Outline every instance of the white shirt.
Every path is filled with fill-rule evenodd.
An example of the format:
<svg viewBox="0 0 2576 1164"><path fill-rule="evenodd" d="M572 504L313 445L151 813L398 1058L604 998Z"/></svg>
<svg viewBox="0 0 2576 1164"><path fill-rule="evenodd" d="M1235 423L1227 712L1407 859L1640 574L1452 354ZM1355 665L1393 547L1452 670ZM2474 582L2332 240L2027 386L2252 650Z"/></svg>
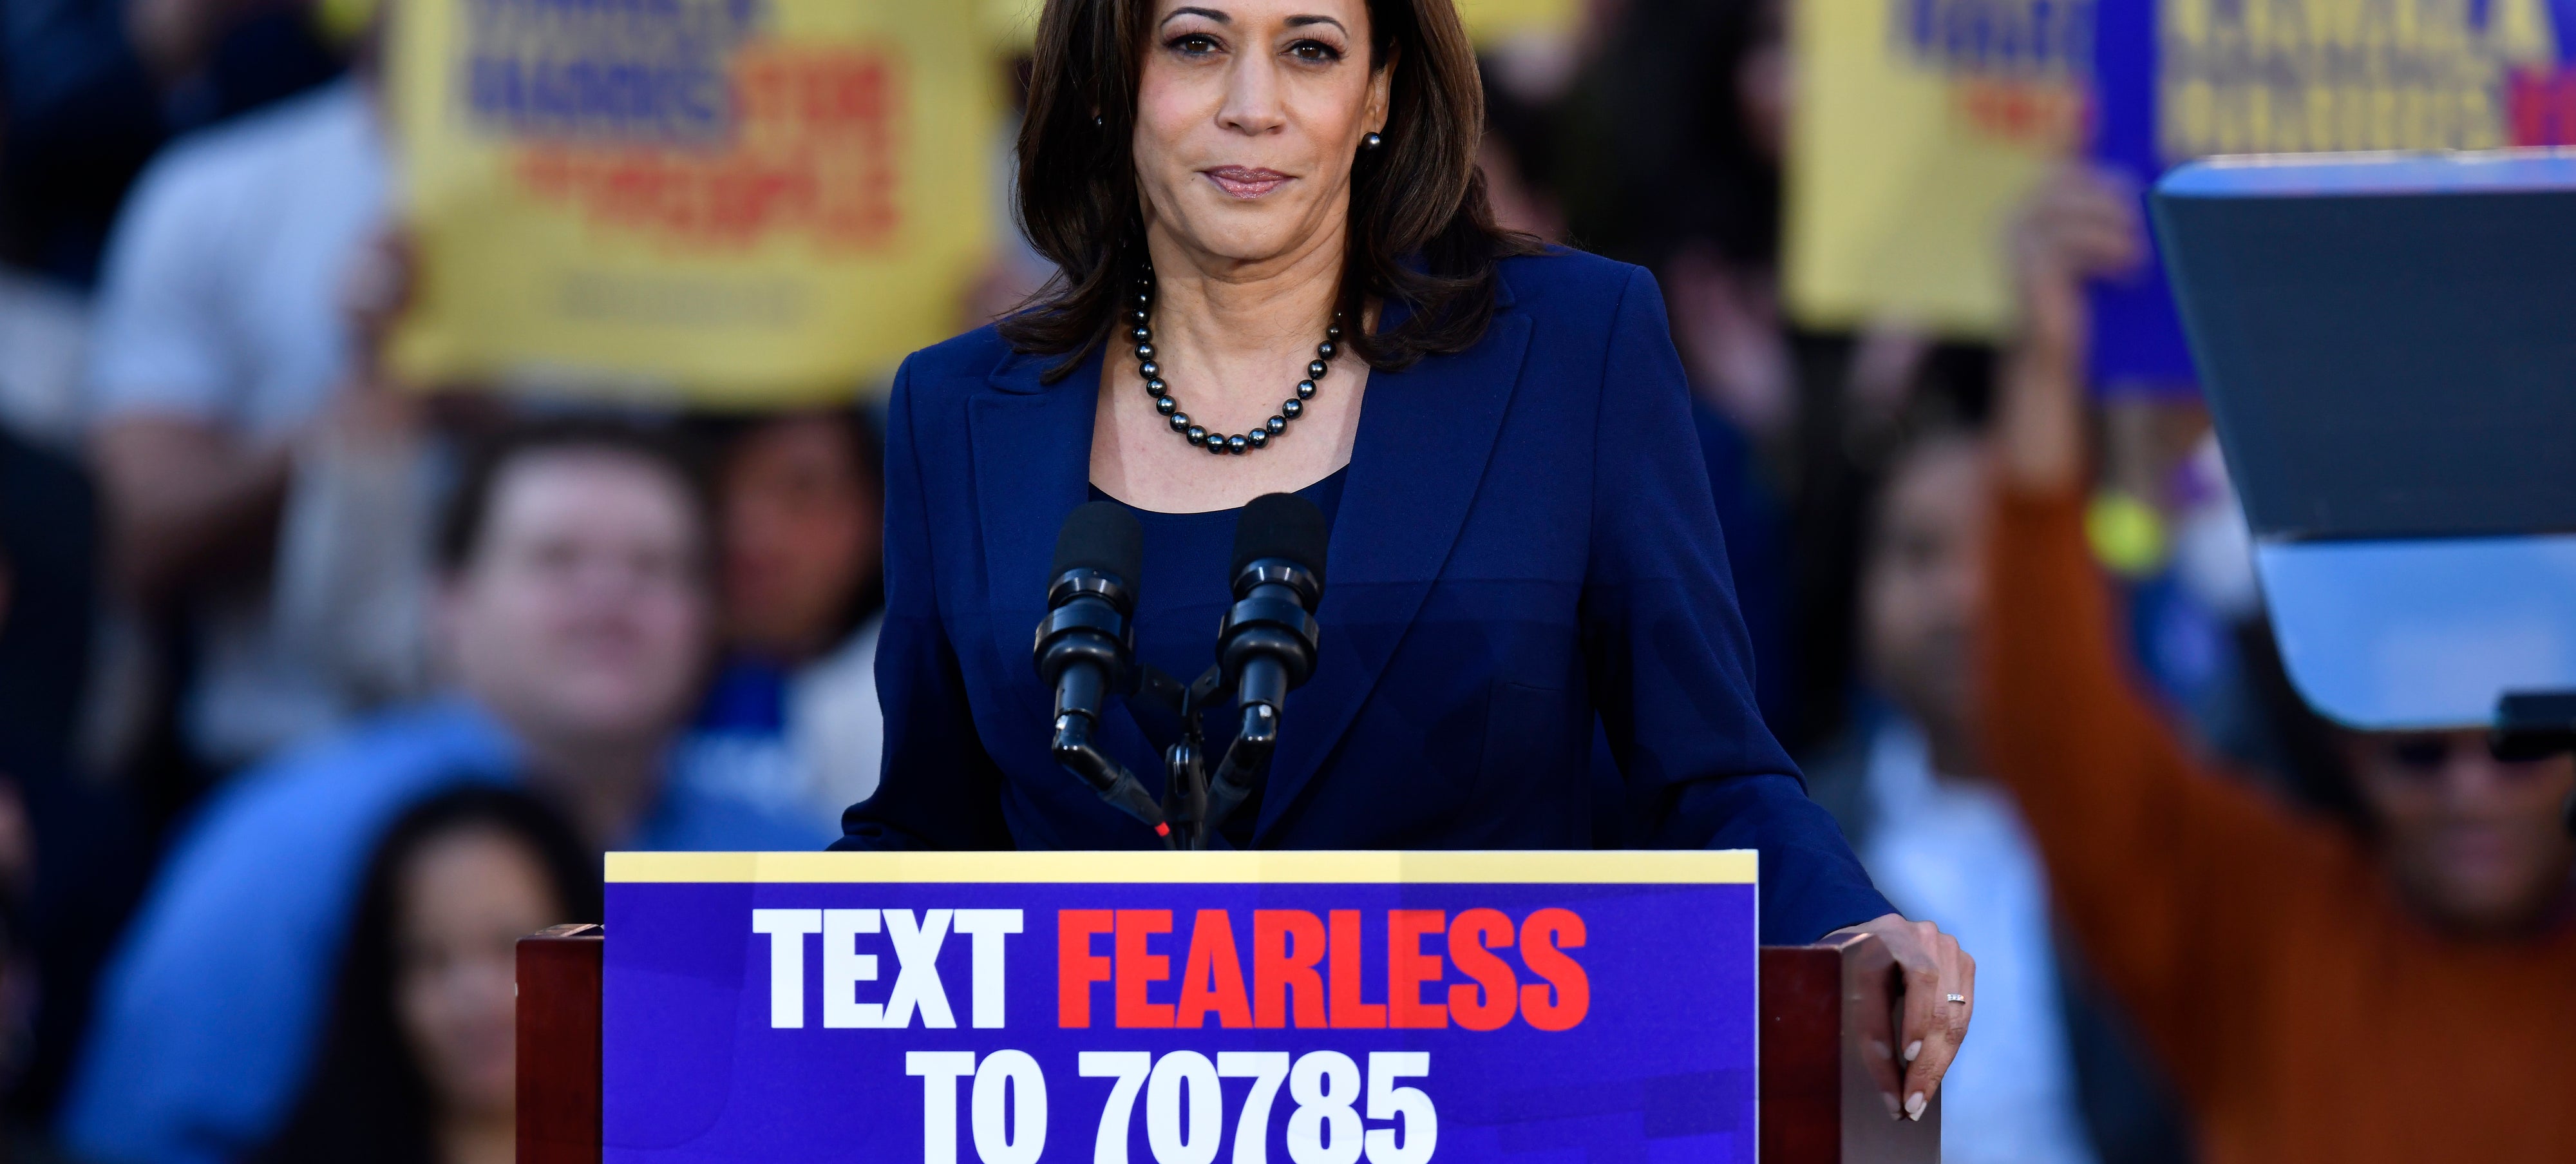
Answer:
<svg viewBox="0 0 2576 1164"><path fill-rule="evenodd" d="M874 793L882 768L883 718L875 681L874 661L884 616L869 617L836 651L803 667L788 679L783 697L782 731L698 730L679 744L674 763L676 778L701 791L749 802L782 816L811 820L827 838L838 838L842 811Z"/></svg>
<svg viewBox="0 0 2576 1164"><path fill-rule="evenodd" d="M202 421L256 444L287 440L320 412L342 380L352 343L340 295L351 270L387 217L390 162L368 90L350 79L175 143L146 170L118 221L102 278L88 385L91 423L149 414ZM401 683L400 678L354 681L337 660L316 657L305 644L342 636L280 631L301 616L255 591L221 596L200 607L199 671L182 711L187 738L198 755L218 764L241 764L329 727ZM405 498L398 513L359 515L321 524L310 511L341 512L346 489L323 484L301 464L287 505L277 591L311 592L293 578L322 562L379 555L330 535L323 525L401 536L419 521L417 501Z"/></svg>
<svg viewBox="0 0 2576 1164"><path fill-rule="evenodd" d="M1924 740L1909 724L1892 722L1874 735L1867 772L1867 791L1876 812L1871 836L1860 855L1877 885L1907 917L1934 921L1976 958L1977 995L1970 1033L1943 1082L1943 1158L1951 1164L2090 1164L2095 1159L2077 1106L2072 1060L2064 1025L2045 878L2035 846L2007 792L1987 781L1935 777Z"/></svg>
<svg viewBox="0 0 2576 1164"><path fill-rule="evenodd" d="M75 455L79 446L78 414L81 367L86 358L89 324L86 306L73 294L12 271L0 268L0 422L20 436Z"/></svg>

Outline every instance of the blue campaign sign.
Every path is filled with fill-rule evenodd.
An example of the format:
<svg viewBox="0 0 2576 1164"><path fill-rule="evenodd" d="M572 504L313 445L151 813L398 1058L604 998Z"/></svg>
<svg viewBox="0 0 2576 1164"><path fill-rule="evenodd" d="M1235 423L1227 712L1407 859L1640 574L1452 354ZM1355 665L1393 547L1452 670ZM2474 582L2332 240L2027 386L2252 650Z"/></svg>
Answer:
<svg viewBox="0 0 2576 1164"><path fill-rule="evenodd" d="M2576 144L2576 0L2067 0L2095 10L2095 158L2132 178L2141 197L2172 166L2211 155L2377 150L2447 150ZM2160 259L2132 277L2105 282L2094 289L2093 382L2104 391L2186 388L2198 382Z"/></svg>
<svg viewBox="0 0 2576 1164"><path fill-rule="evenodd" d="M611 854L603 1035L605 1160L617 1163L829 1159L884 1164L1146 1164L1411 1164L1500 1160L1553 1149L1644 1160L1752 1164L1757 1140L1755 854L1736 851L1580 853Z"/></svg>

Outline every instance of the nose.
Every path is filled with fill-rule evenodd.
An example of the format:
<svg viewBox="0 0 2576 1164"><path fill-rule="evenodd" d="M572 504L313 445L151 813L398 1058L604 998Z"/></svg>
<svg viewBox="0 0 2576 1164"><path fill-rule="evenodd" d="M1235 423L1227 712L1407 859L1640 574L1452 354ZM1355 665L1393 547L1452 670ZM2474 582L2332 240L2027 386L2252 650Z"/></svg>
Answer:
<svg viewBox="0 0 2576 1164"><path fill-rule="evenodd" d="M1286 121L1281 103L1277 61L1269 54L1245 53L1232 58L1224 102L1218 113L1218 124L1224 128L1250 136L1258 136L1278 131Z"/></svg>

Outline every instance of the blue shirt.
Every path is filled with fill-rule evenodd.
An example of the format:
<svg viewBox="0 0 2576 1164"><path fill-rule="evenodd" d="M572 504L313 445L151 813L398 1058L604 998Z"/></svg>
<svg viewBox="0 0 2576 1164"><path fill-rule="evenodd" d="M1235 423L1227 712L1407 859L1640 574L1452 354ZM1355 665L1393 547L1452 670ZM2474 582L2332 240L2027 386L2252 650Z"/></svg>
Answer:
<svg viewBox="0 0 2576 1164"><path fill-rule="evenodd" d="M1149 510L1119 502L1138 518L1143 531L1143 562L1134 629L1136 658L1186 686L1215 663L1215 632L1232 601L1231 580L1227 575L1240 508L1177 514ZM1181 721L1143 699L1131 697L1125 702L1158 755L1181 735ZM1201 719L1211 772L1236 733L1236 719L1225 711L1226 703ZM1329 524L1338 508L1345 471L1338 471L1296 493L1317 505ZM1257 798L1240 809L1237 821L1246 823L1258 810ZM1117 500L1094 487L1094 499Z"/></svg>
<svg viewBox="0 0 2576 1164"><path fill-rule="evenodd" d="M362 875L382 832L414 803L470 781L516 782L521 748L492 716L468 700L453 698L387 714L276 759L221 791L174 849L104 976L95 1022L66 1103L63 1131L71 1147L85 1157L150 1164L209 1164L241 1157L271 1133L293 1103L318 1037ZM634 848L672 850L810 849L820 843L810 827L674 784L668 786L632 841Z"/></svg>

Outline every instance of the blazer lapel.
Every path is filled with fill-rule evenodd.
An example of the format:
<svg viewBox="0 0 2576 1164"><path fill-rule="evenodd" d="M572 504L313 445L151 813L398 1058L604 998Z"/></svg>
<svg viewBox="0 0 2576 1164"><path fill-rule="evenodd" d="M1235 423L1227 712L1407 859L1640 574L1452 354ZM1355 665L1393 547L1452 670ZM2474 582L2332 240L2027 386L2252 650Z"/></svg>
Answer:
<svg viewBox="0 0 2576 1164"><path fill-rule="evenodd" d="M1428 358L1400 372L1371 372L1352 459L1330 541L1317 674L1288 701L1255 836L1268 833L1326 762L1367 700L1441 571L1469 513L1492 455L1527 349L1531 321L1504 298L1483 340L1463 354Z"/></svg>
<svg viewBox="0 0 2576 1164"><path fill-rule="evenodd" d="M1013 355L995 367L989 389L968 402L977 510L983 535L985 583L1001 675L1028 674L1029 636L1044 612L1055 538L1065 517L1088 498L1088 464L1097 403L1099 363L1097 356L1052 386L1040 383L1043 359ZM1044 729L1046 708L1029 721L1032 733Z"/></svg>

